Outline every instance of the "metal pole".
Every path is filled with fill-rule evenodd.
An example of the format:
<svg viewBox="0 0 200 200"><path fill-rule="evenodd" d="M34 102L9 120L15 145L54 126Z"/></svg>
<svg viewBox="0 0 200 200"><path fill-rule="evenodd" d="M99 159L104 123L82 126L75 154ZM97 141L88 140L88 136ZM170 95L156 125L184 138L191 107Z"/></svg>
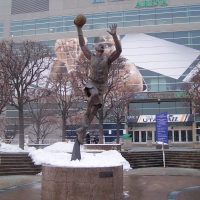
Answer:
<svg viewBox="0 0 200 200"><path fill-rule="evenodd" d="M163 155L163 159L164 169L165 167L165 157L164 146L163 137L162 140L162 147Z"/></svg>

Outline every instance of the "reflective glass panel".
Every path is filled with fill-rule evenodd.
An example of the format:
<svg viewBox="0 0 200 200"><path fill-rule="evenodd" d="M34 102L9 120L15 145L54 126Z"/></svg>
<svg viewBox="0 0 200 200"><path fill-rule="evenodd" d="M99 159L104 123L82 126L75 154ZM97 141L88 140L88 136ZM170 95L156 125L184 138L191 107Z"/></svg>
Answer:
<svg viewBox="0 0 200 200"><path fill-rule="evenodd" d="M139 11L124 11L124 27L133 26L139 26Z"/></svg>
<svg viewBox="0 0 200 200"><path fill-rule="evenodd" d="M173 142L172 131L168 131L168 139L171 139Z"/></svg>
<svg viewBox="0 0 200 200"><path fill-rule="evenodd" d="M172 24L172 12L170 7L168 8L162 8L156 9L156 24Z"/></svg>
<svg viewBox="0 0 200 200"><path fill-rule="evenodd" d="M200 50L200 30L194 30L196 31L191 31L191 43L193 46L192 47L196 49Z"/></svg>
<svg viewBox="0 0 200 200"><path fill-rule="evenodd" d="M190 107L186 107L183 102L175 102L176 104L176 114L190 114Z"/></svg>
<svg viewBox="0 0 200 200"><path fill-rule="evenodd" d="M169 115L170 114L176 114L175 103L176 102L160 102L160 112L164 112L167 111Z"/></svg>
<svg viewBox="0 0 200 200"><path fill-rule="evenodd" d="M139 142L139 131L134 131L134 142Z"/></svg>
<svg viewBox="0 0 200 200"><path fill-rule="evenodd" d="M142 142L146 142L146 131L141 131L141 140Z"/></svg>
<svg viewBox="0 0 200 200"><path fill-rule="evenodd" d="M194 6L191 6L189 7L190 11L189 10L190 16L190 22L199 22L200 20L200 6L198 5Z"/></svg>
<svg viewBox="0 0 200 200"><path fill-rule="evenodd" d="M10 32L10 36L21 36L22 35L23 25L23 21L15 21L11 22Z"/></svg>
<svg viewBox="0 0 200 200"><path fill-rule="evenodd" d="M35 33L35 20L24 20L23 23L23 35L34 35Z"/></svg>
<svg viewBox="0 0 200 200"><path fill-rule="evenodd" d="M45 34L49 32L49 23L48 25L49 21L49 18L44 18L42 19L36 19L36 34Z"/></svg>
<svg viewBox="0 0 200 200"><path fill-rule="evenodd" d="M107 13L96 13L94 14L93 15L93 23L94 29L108 28L107 27Z"/></svg>
<svg viewBox="0 0 200 200"><path fill-rule="evenodd" d="M186 142L186 131L185 130L181 130L181 140L182 142Z"/></svg>
<svg viewBox="0 0 200 200"><path fill-rule="evenodd" d="M76 28L74 24L74 17L76 16L64 16L63 19L63 27L64 25L63 30L64 32L69 31L76 30Z"/></svg>
<svg viewBox="0 0 200 200"><path fill-rule="evenodd" d="M173 16L173 23L185 23L189 22L188 11L188 7L174 7L176 8L172 8Z"/></svg>
<svg viewBox="0 0 200 200"><path fill-rule="evenodd" d="M179 131L178 130L174 130L174 142L179 142Z"/></svg>
<svg viewBox="0 0 200 200"><path fill-rule="evenodd" d="M62 32L62 26L63 22L62 21L62 17L55 17L53 18L49 18L49 33L60 32Z"/></svg>
<svg viewBox="0 0 200 200"><path fill-rule="evenodd" d="M192 142L193 141L192 136L192 130L187 130L187 132L188 142Z"/></svg>
<svg viewBox="0 0 200 200"><path fill-rule="evenodd" d="M107 13L108 19L108 26L110 26L115 23L115 25L116 23L118 27L123 27L123 12L109 12Z"/></svg>
<svg viewBox="0 0 200 200"><path fill-rule="evenodd" d="M159 113L159 104L156 102L150 102L148 103L143 103L143 115L154 115Z"/></svg>
<svg viewBox="0 0 200 200"><path fill-rule="evenodd" d="M140 26L153 25L155 25L155 9L151 9L147 10L140 10Z"/></svg>

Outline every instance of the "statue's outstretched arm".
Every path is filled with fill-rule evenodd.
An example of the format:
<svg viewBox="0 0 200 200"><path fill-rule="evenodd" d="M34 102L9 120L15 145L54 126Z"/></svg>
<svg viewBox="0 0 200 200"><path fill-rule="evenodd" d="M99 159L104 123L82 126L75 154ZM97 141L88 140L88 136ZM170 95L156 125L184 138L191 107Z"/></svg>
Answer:
<svg viewBox="0 0 200 200"><path fill-rule="evenodd" d="M76 25L77 27L78 36L79 40L79 44L83 52L83 53L88 60L91 60L91 52L88 48L85 43L84 37L83 36L82 27L80 27Z"/></svg>
<svg viewBox="0 0 200 200"><path fill-rule="evenodd" d="M113 39L115 43L116 50L113 52L112 53L109 57L108 60L108 64L110 64L119 57L122 51L122 49L120 41L119 42L118 38L116 34L117 26L118 25L114 24L110 27L110 31L107 31L109 34L113 36Z"/></svg>

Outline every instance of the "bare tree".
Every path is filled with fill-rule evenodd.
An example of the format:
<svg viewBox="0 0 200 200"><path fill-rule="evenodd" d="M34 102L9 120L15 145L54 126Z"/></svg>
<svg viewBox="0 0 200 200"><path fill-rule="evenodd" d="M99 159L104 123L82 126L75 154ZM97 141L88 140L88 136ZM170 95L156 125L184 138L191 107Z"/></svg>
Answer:
<svg viewBox="0 0 200 200"><path fill-rule="evenodd" d="M52 96L52 100L58 105L59 109L58 108L59 113L57 114L61 115L62 123L62 141L65 141L67 119L72 116L77 114L79 111L79 105L82 100L83 102L83 93L79 85L79 82L77 78L76 71L74 71L70 73L58 73L53 79L52 77L50 81Z"/></svg>
<svg viewBox="0 0 200 200"><path fill-rule="evenodd" d="M192 76L191 77L187 82L183 84L182 88L186 93L187 95L183 99L186 103L186 104L190 103L192 104L196 114L197 112L199 116L200 114L200 61L198 61L198 62L193 70Z"/></svg>
<svg viewBox="0 0 200 200"><path fill-rule="evenodd" d="M108 77L108 81L106 87L103 98L103 104L101 109L99 110L97 118L98 118L99 122L99 130L100 134L99 139L99 143L103 143L103 133L104 135L103 128L103 124L104 120L108 117L114 106L114 104L110 102L113 100L109 97L113 96L110 94L113 92L119 92L123 90L124 84L126 80L129 76L129 71L127 70L125 70L125 64L126 60L122 57L119 57L116 61L112 63L109 73Z"/></svg>
<svg viewBox="0 0 200 200"><path fill-rule="evenodd" d="M11 97L11 102L17 109L19 113L18 118L19 116L19 147L24 149L24 111L23 113L24 104L34 100L34 99L29 98L28 94L28 90L35 84L39 81L44 78L43 74L50 66L52 62L52 52L50 48L40 42L36 42L27 40L19 43L12 41L6 41L4 40L0 42L0 64L5 76L6 76L7 82L13 90L11 94L12 98Z"/></svg>
<svg viewBox="0 0 200 200"><path fill-rule="evenodd" d="M126 85L126 83L124 83L123 90L119 89L113 90L108 94L109 104L112 104L108 107L110 107L109 115L107 117L110 121L115 122L117 126L117 139L116 141L119 145L120 133L120 127L123 122L125 122L125 115L127 114L127 110L129 110L129 103L134 97L135 93L132 87ZM138 112L134 109L131 109L132 114L136 115L137 113ZM105 104L105 108L106 110L106 106Z"/></svg>
<svg viewBox="0 0 200 200"><path fill-rule="evenodd" d="M1 139L7 143L11 143L11 141L15 138L17 131L17 126L16 124L12 125L6 123L6 118L5 116L1 116L0 119L0 139ZM11 128L12 126L12 130L9 130L8 127Z"/></svg>
<svg viewBox="0 0 200 200"><path fill-rule="evenodd" d="M8 83L6 79L7 77L4 73L4 72L1 67L1 64L0 66L0 113L1 115L3 111L7 104L9 104L10 100L10 94L12 89Z"/></svg>
<svg viewBox="0 0 200 200"><path fill-rule="evenodd" d="M42 88L38 88L36 89L32 89L31 92L31 98L35 100L34 101L28 102L24 107L27 111L25 115L30 123L29 127L27 129L29 137L33 142L39 144L39 140L43 142L46 137L50 134L51 134L58 129L58 121L56 117L55 116L55 112L57 112L58 106L49 99L51 99L50 92L46 89Z"/></svg>

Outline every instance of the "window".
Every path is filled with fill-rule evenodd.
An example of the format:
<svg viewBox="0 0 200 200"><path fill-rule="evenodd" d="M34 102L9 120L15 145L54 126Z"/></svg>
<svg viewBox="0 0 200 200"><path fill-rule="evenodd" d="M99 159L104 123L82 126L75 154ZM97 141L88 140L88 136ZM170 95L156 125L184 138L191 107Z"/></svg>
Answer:
<svg viewBox="0 0 200 200"><path fill-rule="evenodd" d="M134 131L134 142L139 142L139 131Z"/></svg>
<svg viewBox="0 0 200 200"><path fill-rule="evenodd" d="M22 35L23 25L23 21L13 21L12 23L11 21L10 34L11 37L17 36L21 36Z"/></svg>
<svg viewBox="0 0 200 200"><path fill-rule="evenodd" d="M141 131L142 142L146 142L146 131Z"/></svg>
<svg viewBox="0 0 200 200"><path fill-rule="evenodd" d="M156 23L157 25L162 24L172 24L172 12L170 7L168 8L162 8L156 9Z"/></svg>
<svg viewBox="0 0 200 200"><path fill-rule="evenodd" d="M189 9L190 18L190 22L199 22L200 20L200 5L196 5L194 6L190 6L189 8L190 10Z"/></svg>
<svg viewBox="0 0 200 200"><path fill-rule="evenodd" d="M175 111L175 102L160 102L160 113L167 111L169 115L170 114L176 114Z"/></svg>
<svg viewBox="0 0 200 200"><path fill-rule="evenodd" d="M174 142L179 142L179 131L178 130L174 130Z"/></svg>
<svg viewBox="0 0 200 200"><path fill-rule="evenodd" d="M152 136L152 131L147 131L147 139L151 140L150 139L152 140L153 139Z"/></svg>
<svg viewBox="0 0 200 200"><path fill-rule="evenodd" d="M93 15L93 23L94 29L108 28L107 27L107 13L96 13L94 14Z"/></svg>
<svg viewBox="0 0 200 200"><path fill-rule="evenodd" d="M135 26L139 26L139 11L124 11L124 27Z"/></svg>
<svg viewBox="0 0 200 200"><path fill-rule="evenodd" d="M108 12L108 27L112 25L113 23L117 24L118 27L123 27L123 12Z"/></svg>
<svg viewBox="0 0 200 200"><path fill-rule="evenodd" d="M23 35L34 35L35 33L35 20L24 20L23 23Z"/></svg>
<svg viewBox="0 0 200 200"><path fill-rule="evenodd" d="M191 41L192 47L198 50L200 50L200 30L193 30L195 31L191 31Z"/></svg>
<svg viewBox="0 0 200 200"><path fill-rule="evenodd" d="M154 115L159 113L159 104L156 102L150 102L148 103L143 103L143 115Z"/></svg>
<svg viewBox="0 0 200 200"><path fill-rule="evenodd" d="M36 34L44 34L49 33L49 18L44 18L42 19L37 19L36 22Z"/></svg>
<svg viewBox="0 0 200 200"><path fill-rule="evenodd" d="M187 45L191 43L190 41L189 32L187 31L177 31L179 32L174 32L174 42L178 44L185 45Z"/></svg>
<svg viewBox="0 0 200 200"><path fill-rule="evenodd" d="M63 26L64 24L63 31L65 32L69 31L76 30L76 27L74 25L74 17L76 16L64 16L63 19Z"/></svg>
<svg viewBox="0 0 200 200"><path fill-rule="evenodd" d="M62 26L63 21L62 23L62 17L53 17L55 18L50 18L49 21L49 33L62 32L63 31Z"/></svg>
<svg viewBox="0 0 200 200"><path fill-rule="evenodd" d="M181 130L181 142L186 142L186 131L185 130Z"/></svg>
<svg viewBox="0 0 200 200"><path fill-rule="evenodd" d="M190 114L190 107L187 107L183 105L183 102L176 102L176 114Z"/></svg>
<svg viewBox="0 0 200 200"><path fill-rule="evenodd" d="M140 10L140 26L153 25L155 25L155 11L154 9L150 9L148 10Z"/></svg>
<svg viewBox="0 0 200 200"><path fill-rule="evenodd" d="M4 37L3 36L3 28L4 24L0 22L0 38Z"/></svg>
<svg viewBox="0 0 200 200"><path fill-rule="evenodd" d="M168 131L168 140L172 140L173 141L172 135L172 131Z"/></svg>
<svg viewBox="0 0 200 200"><path fill-rule="evenodd" d="M176 8L172 8L173 16L173 23L185 23L189 22L188 13L188 7L174 7Z"/></svg>
<svg viewBox="0 0 200 200"><path fill-rule="evenodd" d="M193 141L192 134L192 130L187 130L188 142L192 142Z"/></svg>

